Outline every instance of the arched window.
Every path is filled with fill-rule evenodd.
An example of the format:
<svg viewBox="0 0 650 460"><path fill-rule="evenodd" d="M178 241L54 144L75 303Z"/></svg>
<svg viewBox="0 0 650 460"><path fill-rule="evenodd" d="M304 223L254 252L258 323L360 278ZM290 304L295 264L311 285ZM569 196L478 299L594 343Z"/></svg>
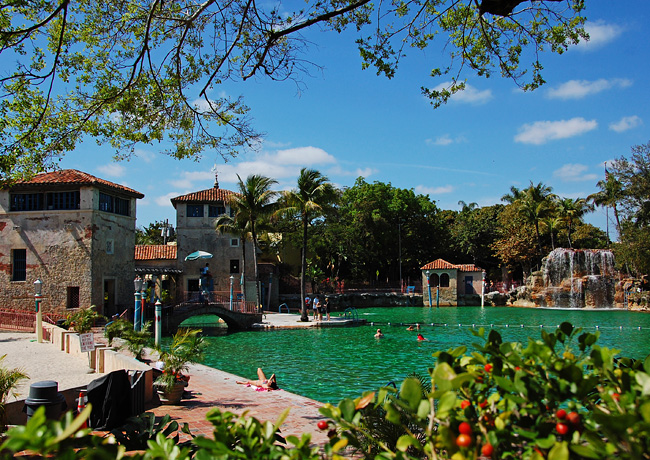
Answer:
<svg viewBox="0 0 650 460"><path fill-rule="evenodd" d="M429 281L429 285L433 287L437 287L439 284L439 275L437 274L432 274L430 277Z"/></svg>
<svg viewBox="0 0 650 460"><path fill-rule="evenodd" d="M444 273L440 275L440 287L449 287L449 285L450 279L448 274Z"/></svg>

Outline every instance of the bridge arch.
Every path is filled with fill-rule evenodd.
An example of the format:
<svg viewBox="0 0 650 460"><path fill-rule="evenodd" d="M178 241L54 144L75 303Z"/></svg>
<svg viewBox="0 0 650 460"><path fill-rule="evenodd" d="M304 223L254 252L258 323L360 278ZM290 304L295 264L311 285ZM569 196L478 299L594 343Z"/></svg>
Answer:
<svg viewBox="0 0 650 460"><path fill-rule="evenodd" d="M202 315L214 315L224 320L229 330L247 330L252 328L253 324L262 322L262 314L254 313L244 313L227 309L222 304L214 303L186 303L175 307L172 315L167 318L167 321L162 321L167 333L172 333L176 331L182 322L191 317Z"/></svg>

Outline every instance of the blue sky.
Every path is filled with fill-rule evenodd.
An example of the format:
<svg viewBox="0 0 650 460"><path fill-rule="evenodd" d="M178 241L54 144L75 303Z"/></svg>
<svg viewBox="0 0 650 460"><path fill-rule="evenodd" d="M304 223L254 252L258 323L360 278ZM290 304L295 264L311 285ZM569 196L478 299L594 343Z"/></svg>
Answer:
<svg viewBox="0 0 650 460"><path fill-rule="evenodd" d="M311 30L305 37L314 43L305 57L322 67L303 77L299 87L293 81L273 82L262 79L230 84L216 90L235 97L243 94L257 130L267 134L257 151L245 151L227 163L213 152L205 151L200 162L174 160L158 153L163 147L142 145L130 161L112 162L113 150L88 140L63 158L60 167L80 169L105 179L126 185L146 194L138 203L137 226L145 226L152 221L168 219L175 224L175 213L169 198L213 186L215 164L221 188L236 190L236 175L263 174L278 180L277 190L294 188L300 167L317 168L339 186L351 186L358 176L427 194L442 209L459 209L458 200L483 206L497 203L512 185L522 188L540 181L553 187L553 191L563 197L584 197L596 191L596 182L604 177L604 162L629 154L631 146L650 142L650 51L647 43L650 5L642 0L619 2L587 1L589 43L576 46L561 56L548 53L542 57L547 84L534 92L522 93L513 82L497 76L487 79L470 76L467 91L454 97L449 103L435 110L419 91L421 86L433 88L447 81L444 76L433 80L428 74L434 63L445 64L444 56L436 50L409 53L391 81L371 70L362 70L353 35ZM586 220L605 229L605 210L597 210Z"/></svg>

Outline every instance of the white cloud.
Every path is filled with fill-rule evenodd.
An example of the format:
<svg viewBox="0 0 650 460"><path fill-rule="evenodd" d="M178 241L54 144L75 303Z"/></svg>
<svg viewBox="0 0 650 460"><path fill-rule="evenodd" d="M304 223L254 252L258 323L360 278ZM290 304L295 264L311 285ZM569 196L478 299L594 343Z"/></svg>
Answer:
<svg viewBox="0 0 650 460"><path fill-rule="evenodd" d="M595 81L579 80L571 80L549 90L547 94L549 98L566 99L578 99L616 87L621 88L626 88L632 85L632 81L628 79L600 79Z"/></svg>
<svg viewBox="0 0 650 460"><path fill-rule="evenodd" d="M586 174L589 168L587 166L580 164L566 164L553 172L553 176L565 182L594 181L598 179L598 175L594 174Z"/></svg>
<svg viewBox="0 0 650 460"><path fill-rule="evenodd" d="M564 139L580 135L590 131L596 129L598 125L596 120L586 120L580 116L569 120L551 121L540 121L530 124L526 124L519 128L519 133L514 137L515 142L539 145L544 144L550 140Z"/></svg>
<svg viewBox="0 0 650 460"><path fill-rule="evenodd" d="M119 164L113 163L109 163L109 164L98 166L97 169L103 175L115 178L119 178L124 176L126 172L126 168Z"/></svg>
<svg viewBox="0 0 650 460"><path fill-rule="evenodd" d="M156 153L147 150L141 149L135 149L134 154L139 158L143 160L144 162L149 163L153 162L156 157Z"/></svg>
<svg viewBox="0 0 650 460"><path fill-rule="evenodd" d="M414 188L414 190L417 194L428 195L437 195L446 194L450 193L454 191L454 187L452 185L448 185L435 187L430 187L419 185Z"/></svg>
<svg viewBox="0 0 650 460"><path fill-rule="evenodd" d="M623 132L634 128L639 126L643 124L643 122L641 118L635 115L621 118L620 120L616 122L610 123L609 129L616 132Z"/></svg>
<svg viewBox="0 0 650 460"><path fill-rule="evenodd" d="M444 146L461 143L467 142L467 138L460 136L453 138L448 134L443 134L445 135L440 136L435 139L425 139L425 143L430 146Z"/></svg>
<svg viewBox="0 0 650 460"><path fill-rule="evenodd" d="M452 96L451 95L450 101L454 101L460 103L466 103L478 105L486 103L493 98L492 92L490 89L481 91L474 87L466 83L464 90L458 92ZM433 90L440 91L450 86L452 82L443 82L435 87Z"/></svg>
<svg viewBox="0 0 650 460"><path fill-rule="evenodd" d="M159 206L165 207L170 206L171 206L171 204L170 200L175 197L180 196L184 194L183 192L171 192L164 195L160 196L154 198L154 202Z"/></svg>
<svg viewBox="0 0 650 460"><path fill-rule="evenodd" d="M589 36L590 37L588 41L581 41L576 48L582 51L589 51L600 47L613 41L623 33L623 28L614 24L607 24L604 20L600 20L593 22L587 22L585 25L585 29Z"/></svg>
<svg viewBox="0 0 650 460"><path fill-rule="evenodd" d="M310 146L306 147L301 147L283 150L278 150L275 156L276 161L286 164L300 165L305 166L317 164L328 164L335 163L336 159L322 149Z"/></svg>

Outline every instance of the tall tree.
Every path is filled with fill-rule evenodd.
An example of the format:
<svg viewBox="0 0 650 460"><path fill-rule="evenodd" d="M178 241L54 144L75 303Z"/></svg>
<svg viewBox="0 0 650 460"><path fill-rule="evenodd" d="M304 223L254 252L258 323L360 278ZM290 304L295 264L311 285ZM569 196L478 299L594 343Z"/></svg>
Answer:
<svg viewBox="0 0 650 460"><path fill-rule="evenodd" d="M585 214L593 211L593 207L588 203L586 199L580 198L557 198L555 205L555 210L558 216L567 226L567 237L569 248L573 248L573 245L571 237L572 232L576 223L581 222Z"/></svg>
<svg viewBox="0 0 650 460"><path fill-rule="evenodd" d="M588 196L587 200L591 202L596 206L611 207L614 213L617 235L621 236L621 225L619 213L619 206L622 202L624 196L622 183L606 171L606 179L604 180L598 181L597 186L600 190L597 192Z"/></svg>
<svg viewBox="0 0 650 460"><path fill-rule="evenodd" d="M56 160L88 135L115 148L119 158L129 157L138 143L155 144L165 140L172 145L165 153L177 158L199 158L205 148L228 158L257 137L248 116L249 110L241 97L217 96L221 82L244 81L260 75L274 80L294 79L298 82L308 73L306 31L319 28L339 32L349 28L358 31L357 43L364 68L372 66L390 78L395 74L399 62L409 50L438 46L444 51L442 62L434 62L428 75L438 77L449 72L451 81L441 89L422 89L436 106L464 87L464 80L473 74L484 77L500 74L525 89L534 89L544 83L539 60L542 50L560 53L587 36L583 27L584 0L479 0L438 0L372 3L368 0L306 0L292 12L289 2L173 0L104 0L99 8L94 0L45 0L34 2L2 0L0 6L0 52L4 61L17 63L0 78L0 181L14 180L56 165ZM532 62L523 66L520 59L530 57Z"/></svg>
<svg viewBox="0 0 650 460"><path fill-rule="evenodd" d="M540 220L547 216L553 208L552 201L553 196L551 187L545 185L540 181L536 186L531 181L530 186L522 191L514 187L511 188L511 194L502 196L503 200L512 203L520 216L528 223L534 227L538 245L538 255L541 259L543 253L541 236L539 226Z"/></svg>
<svg viewBox="0 0 650 460"><path fill-rule="evenodd" d="M231 204L236 210L236 215L242 218L237 224L238 228L242 229L246 228L250 234L251 239L253 243L253 255L254 273L256 293L256 307L261 307L261 298L259 282L259 273L257 259L257 255L259 246L258 235L259 226L262 221L273 213L276 209L275 199L277 192L272 191L271 188L278 181L261 175L249 175L244 183L238 174L238 193L231 196Z"/></svg>
<svg viewBox="0 0 650 460"><path fill-rule="evenodd" d="M136 228L136 244L145 245L162 245L167 241L171 242L176 240L176 236L171 227L166 222L156 221L143 228ZM171 230L167 238L162 233L164 229Z"/></svg>
<svg viewBox="0 0 650 460"><path fill-rule="evenodd" d="M300 282L301 296L301 321L308 321L308 315L304 301L306 294L305 290L307 263L307 245L308 229L313 219L322 214L324 208L332 203L336 195L335 190L327 177L315 169L302 168L298 178L297 189L283 193L283 214L295 215L299 217L302 229L301 268Z"/></svg>

